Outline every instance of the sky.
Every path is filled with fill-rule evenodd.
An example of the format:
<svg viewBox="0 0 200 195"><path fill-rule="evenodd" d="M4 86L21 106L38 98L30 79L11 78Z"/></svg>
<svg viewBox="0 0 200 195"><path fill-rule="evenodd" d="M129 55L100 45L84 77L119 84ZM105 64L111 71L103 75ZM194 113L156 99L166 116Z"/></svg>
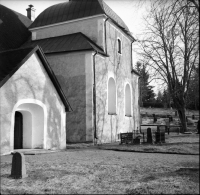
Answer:
<svg viewBox="0 0 200 195"><path fill-rule="evenodd" d="M149 3L151 1L145 0L104 0L109 7L119 15L126 24L128 27L134 38L138 39L139 35L142 34L144 27L143 17L144 17L146 13L146 9L148 9ZM36 17L43 11L47 8L51 6L60 3L68 1L66 0L0 0L0 4L1 4L5 6L26 16L27 15L27 11L25 10L29 7L28 5L32 4L36 10L35 11L35 15ZM135 52L134 51L134 43L133 46L133 65L135 65L139 58ZM157 94L158 87L156 83L152 82L151 85L155 85L154 90Z"/></svg>

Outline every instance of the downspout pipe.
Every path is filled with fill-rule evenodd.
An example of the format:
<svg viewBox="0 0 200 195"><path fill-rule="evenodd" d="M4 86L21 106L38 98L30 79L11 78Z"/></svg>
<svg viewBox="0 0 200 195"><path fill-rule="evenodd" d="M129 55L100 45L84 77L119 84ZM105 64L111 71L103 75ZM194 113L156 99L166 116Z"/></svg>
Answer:
<svg viewBox="0 0 200 195"><path fill-rule="evenodd" d="M93 56L93 77L94 75L93 81L94 79L93 84L93 108L94 124L94 144L96 144L96 139L98 139L97 135L96 120L96 76L95 61L95 57L98 53L97 50Z"/></svg>
<svg viewBox="0 0 200 195"><path fill-rule="evenodd" d="M106 22L107 22L109 18L107 17L105 21L104 22L104 34L105 48L105 52L107 56L107 39L106 32L107 34L106 27Z"/></svg>
<svg viewBox="0 0 200 195"><path fill-rule="evenodd" d="M133 69L133 65L132 52L132 45L134 41L135 43L135 41L134 39L131 43L131 71Z"/></svg>

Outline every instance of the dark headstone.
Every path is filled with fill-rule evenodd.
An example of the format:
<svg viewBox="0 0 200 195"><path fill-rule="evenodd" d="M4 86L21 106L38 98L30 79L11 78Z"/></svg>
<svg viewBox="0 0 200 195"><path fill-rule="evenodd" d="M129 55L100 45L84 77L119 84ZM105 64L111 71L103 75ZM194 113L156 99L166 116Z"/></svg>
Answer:
<svg viewBox="0 0 200 195"><path fill-rule="evenodd" d="M155 143L164 143L165 141L165 133L163 132L157 131L159 132L155 132L155 140L156 138Z"/></svg>
<svg viewBox="0 0 200 195"><path fill-rule="evenodd" d="M152 139L152 135L151 128L147 128L147 143L153 143Z"/></svg>
<svg viewBox="0 0 200 195"><path fill-rule="evenodd" d="M177 116L178 115L176 110L175 112L175 116Z"/></svg>
<svg viewBox="0 0 200 195"><path fill-rule="evenodd" d="M173 120L173 118L170 114L169 118L169 122L172 122Z"/></svg>
<svg viewBox="0 0 200 195"><path fill-rule="evenodd" d="M16 179L24 178L27 177L26 170L25 162L25 158L23 153L21 153L17 152L13 154L12 163L11 175L10 176Z"/></svg>
<svg viewBox="0 0 200 195"><path fill-rule="evenodd" d="M155 114L153 114L153 122L156 123L157 122L157 118Z"/></svg>
<svg viewBox="0 0 200 195"><path fill-rule="evenodd" d="M195 117L196 116L192 115L192 119L195 119Z"/></svg>

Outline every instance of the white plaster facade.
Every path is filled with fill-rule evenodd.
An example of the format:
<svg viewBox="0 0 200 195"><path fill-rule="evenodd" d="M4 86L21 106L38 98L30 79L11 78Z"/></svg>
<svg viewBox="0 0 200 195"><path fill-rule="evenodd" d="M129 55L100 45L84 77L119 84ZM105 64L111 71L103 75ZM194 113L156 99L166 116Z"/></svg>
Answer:
<svg viewBox="0 0 200 195"><path fill-rule="evenodd" d="M45 69L40 59L36 53L33 53L24 63L7 81L0 89L0 118L1 148L1 154L11 153L14 149L14 135L15 115L16 111L20 112L23 116L23 148L36 148L51 149L53 148L62 149L66 148L66 122L65 124L66 116L65 107L63 103Z"/></svg>
<svg viewBox="0 0 200 195"><path fill-rule="evenodd" d="M139 93L138 82L139 76L131 72L132 68L132 44L133 40L121 29L103 14L49 25L30 29L32 33L32 40L36 40L70 34L80 32L87 36L95 43L103 49L109 56L107 57L91 51L92 52L87 51L68 53L46 54L48 61L57 77L63 90L68 98L74 112L67 114L67 119L66 123L67 127L67 142L94 142L96 138L98 143L114 142L118 140L120 132L131 132L139 129L140 122L139 117L139 105L138 101ZM116 113L109 114L108 109L108 82L111 77L115 80L116 90ZM126 116L125 111L125 89L127 82L130 87L131 98L126 98L131 101L130 115ZM118 53L118 39L121 43L121 53Z"/></svg>
<svg viewBox="0 0 200 195"><path fill-rule="evenodd" d="M132 50L131 45L131 40L125 33L109 20L106 21L106 15L100 15L94 17L84 18L67 22L31 29L32 34L36 35L36 39L40 39L81 32L87 36L97 44L107 51L109 57L104 57L94 52L79 52L63 54L46 54L48 60L66 94L73 109L73 113L68 113L66 125L69 127L67 131L67 142L94 142L94 135L96 130L96 135L98 143L117 141L119 137L118 134L124 132L129 132L139 129L138 81L138 76L131 72L132 67L131 54ZM110 77L114 78L116 86L116 114L108 114L108 81ZM125 116L125 87L127 83L129 83L131 94L131 112L130 116ZM118 39L121 41L122 54L117 53L117 43ZM94 123L94 97L96 104L96 129ZM95 65L95 82L94 79L94 67ZM96 96L94 96L94 89L95 91ZM106 32L105 29L105 23L106 25ZM95 54L94 60L92 59ZM94 87L94 81L96 86Z"/></svg>

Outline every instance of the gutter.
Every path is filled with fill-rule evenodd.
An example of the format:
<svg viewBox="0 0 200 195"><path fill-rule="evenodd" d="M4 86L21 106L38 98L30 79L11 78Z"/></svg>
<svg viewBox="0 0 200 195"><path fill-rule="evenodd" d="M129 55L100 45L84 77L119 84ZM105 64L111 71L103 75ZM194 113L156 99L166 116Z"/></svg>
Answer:
<svg viewBox="0 0 200 195"><path fill-rule="evenodd" d="M95 57L98 53L97 50L93 56L93 73L94 77L93 90L93 109L94 123L94 144L97 142L95 142L97 138L98 140L96 129L96 76L95 72L96 74L95 70L96 72L95 67Z"/></svg>
<svg viewBox="0 0 200 195"><path fill-rule="evenodd" d="M105 48L105 52L107 56L107 42L106 29L106 22L107 22L109 18L107 17L104 23L104 34Z"/></svg>
<svg viewBox="0 0 200 195"><path fill-rule="evenodd" d="M133 69L133 65L132 54L132 45L134 41L132 41L131 44L131 71Z"/></svg>

